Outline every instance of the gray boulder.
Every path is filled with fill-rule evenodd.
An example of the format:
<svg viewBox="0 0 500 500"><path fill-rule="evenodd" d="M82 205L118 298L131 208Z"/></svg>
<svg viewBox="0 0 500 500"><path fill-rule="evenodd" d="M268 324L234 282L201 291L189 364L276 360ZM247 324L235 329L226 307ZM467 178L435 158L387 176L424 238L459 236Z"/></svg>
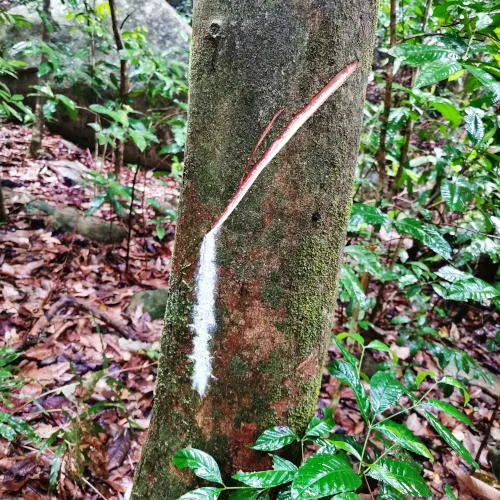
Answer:
<svg viewBox="0 0 500 500"><path fill-rule="evenodd" d="M166 0L150 0L138 4L132 0L117 0L119 20L123 23L123 30L131 31L138 26L147 28L150 42L162 54L173 60L187 63L191 29L189 25ZM97 96L81 70L88 61L84 58L74 57L74 54L83 49L88 49L89 39L76 19L68 19L68 14L71 10L67 2L63 3L59 0L51 0L51 15L54 27L50 41L66 48L66 54L62 58L61 64L68 76L61 84L52 83L55 92L64 94L76 101L79 106L86 108L91 104L105 100L106 96ZM31 27L24 28L8 25L0 25L0 46L8 57L19 58L19 52L27 41L40 39L41 27L40 17L32 7L15 5L8 11L12 14L21 14L31 23ZM77 119L71 120L65 115L57 115L55 121L49 124L49 128L78 144L93 149L95 142L95 133L87 124L95 121L95 116L88 111L80 110ZM129 163L138 163L153 167L160 167L165 160L156 153L162 146L172 141L172 137L167 126L158 130L160 145L150 149L146 155L139 152L133 144L126 144L125 161ZM36 74L39 63L39 57L26 60L29 66L18 72L18 78L3 77L13 93L28 95L31 86L37 84ZM114 42L110 40L109 50L104 53L97 53L97 61L118 64L118 55L114 46ZM144 113L148 112L148 101L140 96L133 101L134 108ZM161 107L176 107L171 103L162 103ZM110 23L108 33L112 33ZM18 2L9 2L12 6ZM117 71L114 77L119 78Z"/></svg>
<svg viewBox="0 0 500 500"><path fill-rule="evenodd" d="M175 59L186 61L191 33L191 28L187 22L183 20L172 6L164 0L150 0L138 4L132 0L117 0L119 18L123 23L122 30L131 31L137 27L145 27L148 31L150 41L160 52L170 55ZM67 2L63 4L60 0L51 0L51 17L54 23L54 30L52 34L52 41L68 44L68 54L74 53L78 50L88 47L88 40L81 29L81 24L75 19L67 19L71 9ZM10 2L12 6L8 12L12 14L19 14L25 17L32 25L28 28L21 28L12 25L2 26L0 32L0 42L5 49L10 49L17 44L32 39L40 39L41 25L40 17L32 6L15 5L19 2ZM111 23L109 29L111 34Z"/></svg>

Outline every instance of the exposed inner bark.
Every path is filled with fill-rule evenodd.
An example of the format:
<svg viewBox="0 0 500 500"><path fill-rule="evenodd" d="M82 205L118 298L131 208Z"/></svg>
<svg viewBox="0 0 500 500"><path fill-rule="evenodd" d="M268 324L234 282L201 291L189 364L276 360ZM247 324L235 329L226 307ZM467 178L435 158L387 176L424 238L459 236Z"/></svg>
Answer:
<svg viewBox="0 0 500 500"><path fill-rule="evenodd" d="M176 498L195 485L192 473L175 469L170 460L177 450L190 445L211 453L229 474L240 468L246 470L269 465L268 456L245 448L263 428L277 424L290 425L300 432L313 414L334 310L337 276L350 207L353 169L356 161L366 77L371 65L376 0L312 0L285 2L198 0L194 11L189 120L184 186L163 341L163 353L158 376L155 407L150 432L136 476L133 498ZM267 168L220 231L217 250L219 270L216 329L211 347L214 377L203 399L191 388L193 335L189 326L192 320L193 285L200 243L238 187L248 159L264 128L279 109L285 108L270 134L274 136L296 111L336 73L354 60L361 61L361 69L320 109Z"/></svg>

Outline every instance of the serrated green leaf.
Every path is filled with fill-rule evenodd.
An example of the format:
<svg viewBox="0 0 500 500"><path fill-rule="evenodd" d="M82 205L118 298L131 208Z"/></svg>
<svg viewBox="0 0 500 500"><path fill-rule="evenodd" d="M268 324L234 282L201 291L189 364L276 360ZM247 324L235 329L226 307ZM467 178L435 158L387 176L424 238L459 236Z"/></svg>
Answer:
<svg viewBox="0 0 500 500"><path fill-rule="evenodd" d="M470 453L463 445L441 422L432 414L427 411L423 411L425 416L431 425L444 441L465 460L471 465L476 468L479 468L479 466L475 461Z"/></svg>
<svg viewBox="0 0 500 500"><path fill-rule="evenodd" d="M339 361L337 360L330 363L328 367L330 373L353 390L360 412L364 420L367 422L369 421L370 407L370 403L365 390L357 373L355 368L349 363L345 361Z"/></svg>
<svg viewBox="0 0 500 500"><path fill-rule="evenodd" d="M461 69L461 64L455 61L448 61L444 62L436 61L437 62L432 62L421 67L421 70L418 75L415 82L415 87L418 88L424 87L428 85L436 83L449 77Z"/></svg>
<svg viewBox="0 0 500 500"><path fill-rule="evenodd" d="M396 353L388 346L386 344L379 340L373 340L365 347L367 348L375 350L389 353L393 361L396 363L398 362L398 357Z"/></svg>
<svg viewBox="0 0 500 500"><path fill-rule="evenodd" d="M404 495L427 497L432 495L424 480L413 466L407 463L399 461L386 459L382 459L371 465L368 470L367 475L377 480L387 484L399 492Z"/></svg>
<svg viewBox="0 0 500 500"><path fill-rule="evenodd" d="M406 390L402 384L395 377L392 373L379 371L372 376L370 383L370 392L372 405L372 409L374 416L379 414L393 406L397 403L402 395L405 394Z"/></svg>
<svg viewBox="0 0 500 500"><path fill-rule="evenodd" d="M429 460L434 461L434 458L428 449L421 440L410 431L405 425L399 424L390 420L386 420L376 425L375 429L381 432L385 436L401 447L409 451L419 454L428 458Z"/></svg>
<svg viewBox="0 0 500 500"><path fill-rule="evenodd" d="M434 226L422 222L413 218L405 218L395 222L395 225L398 231L408 234L422 242L436 253L447 259L451 258L451 248L449 244Z"/></svg>
<svg viewBox="0 0 500 500"><path fill-rule="evenodd" d="M178 500L217 500L222 490L218 488L212 487L203 487L205 488L200 488L189 492L181 496Z"/></svg>
<svg viewBox="0 0 500 500"><path fill-rule="evenodd" d="M193 448L185 448L178 451L173 458L174 465L180 469L187 468L191 469L198 477L216 483L223 484L219 468L215 460L208 454L200 450Z"/></svg>
<svg viewBox="0 0 500 500"><path fill-rule="evenodd" d="M318 437L323 436L333 431L335 424L332 415L332 410L328 408L324 410L324 415L322 419L315 416L311 419L305 432L305 437Z"/></svg>
<svg viewBox="0 0 500 500"><path fill-rule="evenodd" d="M283 458L277 455L272 455L273 461L273 469L276 470L296 471L298 468L295 464L290 461Z"/></svg>
<svg viewBox="0 0 500 500"><path fill-rule="evenodd" d="M295 441L299 441L300 439L289 427L283 426L278 426L271 429L266 430L259 436L254 445L249 447L255 450L266 451L274 451L280 449L289 444Z"/></svg>
<svg viewBox="0 0 500 500"><path fill-rule="evenodd" d="M312 499L343 492L355 490L361 485L361 479L353 470L345 455L333 455L321 454L312 456L300 467L295 479L292 484L292 498L295 500L301 500Z"/></svg>
<svg viewBox="0 0 500 500"><path fill-rule="evenodd" d="M250 487L264 489L273 487L293 481L297 473L297 470L266 470L268 471L248 472L239 472L232 476L232 478Z"/></svg>
<svg viewBox="0 0 500 500"><path fill-rule="evenodd" d="M426 403L444 412L462 422L467 425L472 425L472 423L468 417L452 405L448 403L434 399L429 399Z"/></svg>

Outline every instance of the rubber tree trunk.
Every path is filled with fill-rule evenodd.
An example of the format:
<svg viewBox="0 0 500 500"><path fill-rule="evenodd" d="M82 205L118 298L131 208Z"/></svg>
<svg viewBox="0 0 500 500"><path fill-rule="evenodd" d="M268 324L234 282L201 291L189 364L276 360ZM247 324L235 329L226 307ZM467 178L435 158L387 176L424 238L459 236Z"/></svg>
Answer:
<svg viewBox="0 0 500 500"><path fill-rule="evenodd" d="M196 0L194 13L188 129L184 182L168 304L152 422L135 479L133 498L175 499L194 485L192 473L174 469L171 458L179 448L190 446L203 449L215 457L228 474L240 468L245 470L268 466L268 456L245 448L266 427L286 423L300 432L314 412L334 312L338 271L351 203L353 171L356 162L366 79L371 63L377 0L305 0L296 2L240 0ZM278 109L286 108L271 133L274 137L288 118L326 84L331 77L353 60L359 60L362 66L312 119L308 122L263 173L219 234L217 254L219 269L217 308L217 328L211 346L214 376L203 399L191 386L193 334L190 328L194 285L200 242L239 185L247 160L264 129Z"/></svg>

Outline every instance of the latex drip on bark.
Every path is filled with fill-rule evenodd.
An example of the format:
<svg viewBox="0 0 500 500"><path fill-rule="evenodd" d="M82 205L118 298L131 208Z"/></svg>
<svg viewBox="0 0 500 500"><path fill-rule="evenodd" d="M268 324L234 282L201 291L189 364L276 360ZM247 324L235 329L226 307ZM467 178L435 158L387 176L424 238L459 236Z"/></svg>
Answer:
<svg viewBox="0 0 500 500"><path fill-rule="evenodd" d="M200 249L200 253L196 278L192 328L194 332L194 345L193 352L190 357L194 364L192 379L193 388L203 397L205 393L212 375L212 364L210 350L210 344L212 336L216 329L215 306L218 275L216 260L217 237L222 226L243 199L260 174L302 126L354 72L359 67L359 62L355 60L338 73L296 114L292 118L283 130L264 152L244 179L226 207L213 226L203 239ZM269 125L264 133L269 132Z"/></svg>

